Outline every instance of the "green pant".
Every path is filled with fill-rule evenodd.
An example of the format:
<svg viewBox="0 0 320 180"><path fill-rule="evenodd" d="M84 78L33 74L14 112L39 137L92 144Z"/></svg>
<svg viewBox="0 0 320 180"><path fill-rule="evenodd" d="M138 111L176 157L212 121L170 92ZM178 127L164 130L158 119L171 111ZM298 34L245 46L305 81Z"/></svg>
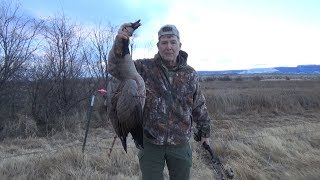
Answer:
<svg viewBox="0 0 320 180"><path fill-rule="evenodd" d="M192 152L190 144L180 145L175 146L171 145L155 145L148 142L144 141L144 149L140 150L138 155L139 159L140 168L142 173L142 180L164 180L163 173L165 164L166 162L169 172L170 180L190 180L190 172L192 164Z"/></svg>

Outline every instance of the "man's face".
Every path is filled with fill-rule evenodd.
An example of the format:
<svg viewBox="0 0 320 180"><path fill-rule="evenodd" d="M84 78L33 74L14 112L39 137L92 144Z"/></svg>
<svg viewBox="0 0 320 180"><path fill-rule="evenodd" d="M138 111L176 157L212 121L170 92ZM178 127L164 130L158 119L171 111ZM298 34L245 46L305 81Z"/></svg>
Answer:
<svg viewBox="0 0 320 180"><path fill-rule="evenodd" d="M177 36L173 35L163 35L165 36L161 36L157 45L159 53L163 60L170 62L175 62L180 50L181 46L180 40L179 40Z"/></svg>

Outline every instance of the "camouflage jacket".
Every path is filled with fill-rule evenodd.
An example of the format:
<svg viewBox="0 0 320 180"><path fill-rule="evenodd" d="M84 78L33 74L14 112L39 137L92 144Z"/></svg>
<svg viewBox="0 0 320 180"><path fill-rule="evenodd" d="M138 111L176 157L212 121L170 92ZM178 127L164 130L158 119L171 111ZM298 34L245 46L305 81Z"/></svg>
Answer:
<svg viewBox="0 0 320 180"><path fill-rule="evenodd" d="M153 59L145 59L135 60L134 63L139 74L141 75L145 82L146 90L146 100L143 115L143 121L144 137L151 143L159 145L173 145L184 144L188 142L192 135L192 126L195 121L197 130L201 132L202 137L210 137L210 119L205 102L205 98L201 91L197 73L191 66L187 65L187 53L180 50L178 58L178 65L173 69L168 69L162 62L160 55L156 54ZM113 72L117 65L116 61L119 60L111 50L109 57L109 72ZM131 58L131 56L126 56L127 58Z"/></svg>

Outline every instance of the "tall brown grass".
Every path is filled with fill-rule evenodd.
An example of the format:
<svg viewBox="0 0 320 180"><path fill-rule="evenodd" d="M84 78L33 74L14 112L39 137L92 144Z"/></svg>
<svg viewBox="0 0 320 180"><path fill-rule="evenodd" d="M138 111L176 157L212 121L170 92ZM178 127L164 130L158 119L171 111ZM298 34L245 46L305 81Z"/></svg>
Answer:
<svg viewBox="0 0 320 180"><path fill-rule="evenodd" d="M214 116L234 115L257 114L266 114L270 115L287 114L302 114L310 109L312 111L320 109L320 81L215 81L211 82L204 82L202 86L207 100L208 108Z"/></svg>
<svg viewBox="0 0 320 180"><path fill-rule="evenodd" d="M235 179L247 179L251 180L262 179L320 179L320 114L319 110L320 98L320 81L291 81L215 81L202 83L202 88L207 100L208 108L213 119L212 124L211 145L216 153L222 158L222 162L233 169L235 173ZM37 137L31 132L37 130L32 124L32 119L22 116L20 120L28 126L28 138L7 138L0 142L0 179L128 179L140 179L140 175L137 155L137 150L129 138L129 152L125 154L118 139L109 158L108 154L114 135L108 123L98 113L94 114L92 121L93 125L90 130L84 155L81 151L84 133L83 123L86 118L85 113L79 113L70 118L75 122L73 130L56 132L50 137ZM217 179L209 161L209 154L197 143L192 141L193 157L192 179L208 180ZM168 180L168 173L165 169L165 176Z"/></svg>

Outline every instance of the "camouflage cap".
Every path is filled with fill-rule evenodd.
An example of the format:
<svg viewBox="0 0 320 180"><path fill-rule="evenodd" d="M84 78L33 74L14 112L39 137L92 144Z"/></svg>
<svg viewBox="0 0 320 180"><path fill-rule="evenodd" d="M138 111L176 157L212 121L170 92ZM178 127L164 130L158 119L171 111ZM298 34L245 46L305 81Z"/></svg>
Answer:
<svg viewBox="0 0 320 180"><path fill-rule="evenodd" d="M166 35L174 35L178 37L179 39L179 32L177 28L176 27L176 26L168 24L169 25L166 25L162 26L158 32L158 40L161 36Z"/></svg>

